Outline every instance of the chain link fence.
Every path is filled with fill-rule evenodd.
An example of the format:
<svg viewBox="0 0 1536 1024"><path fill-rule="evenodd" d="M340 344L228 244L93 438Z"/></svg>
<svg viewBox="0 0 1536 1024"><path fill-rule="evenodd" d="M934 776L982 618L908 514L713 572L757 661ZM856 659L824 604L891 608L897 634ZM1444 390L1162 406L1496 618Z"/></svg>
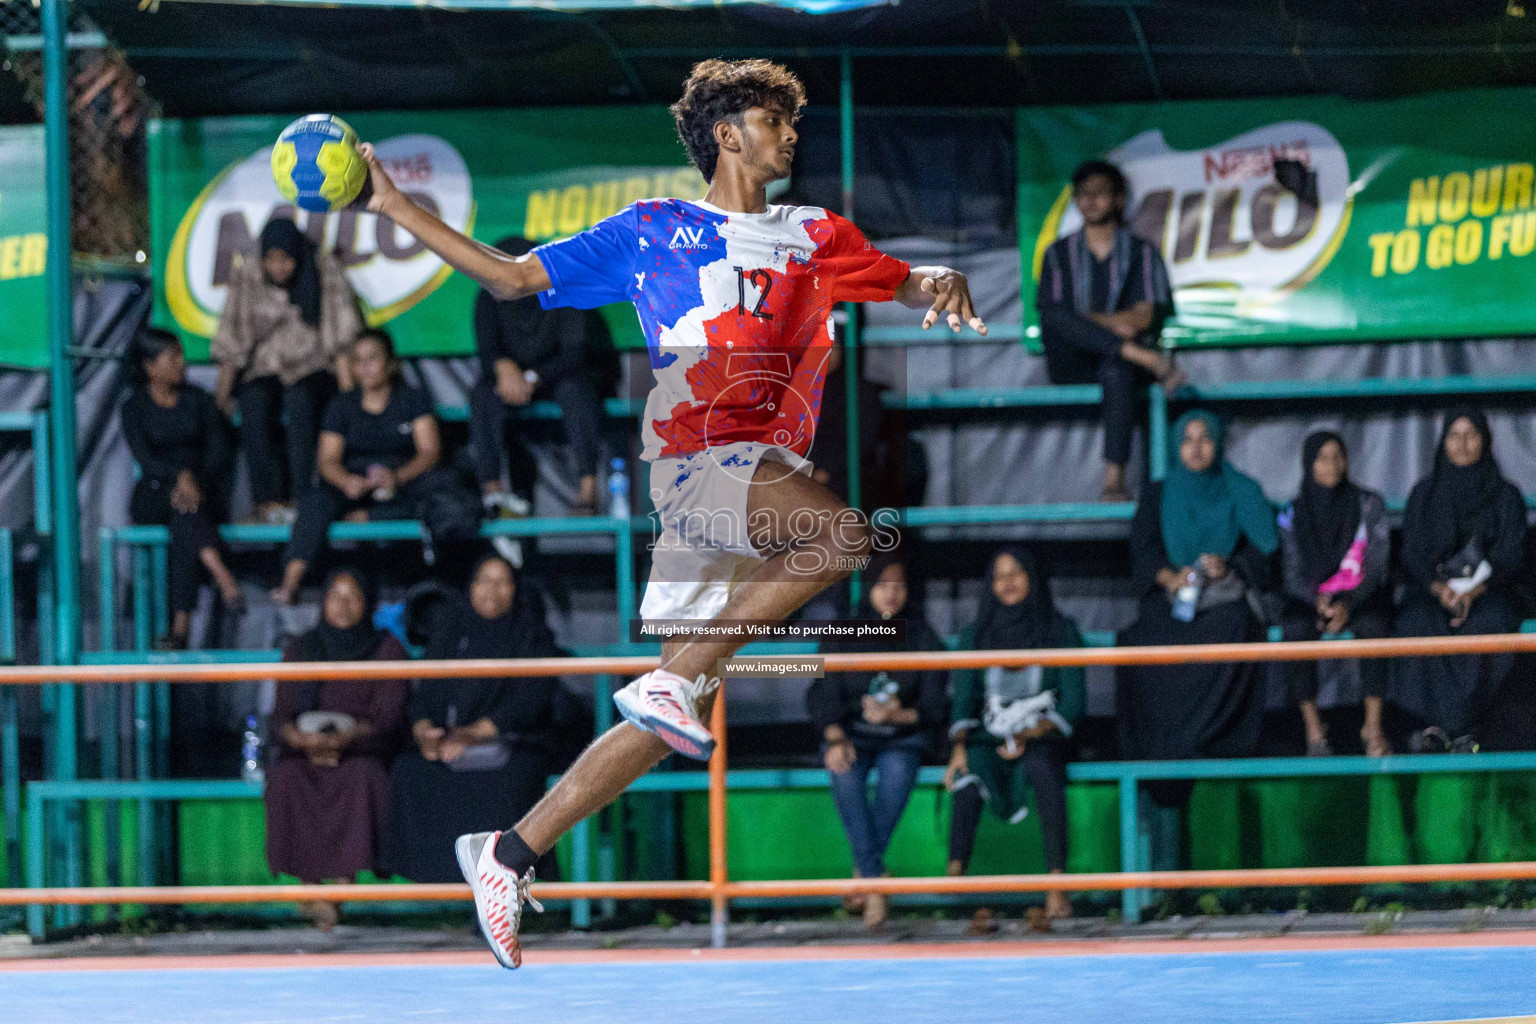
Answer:
<svg viewBox="0 0 1536 1024"><path fill-rule="evenodd" d="M73 207L72 247L76 256L111 264L133 266L145 264L149 245L146 130L153 106L143 87L143 81L89 19L77 11L68 17L69 51L67 95L69 105L71 190ZM4 69L21 81L26 97L41 119L44 106L41 11L35 0L0 0L0 44L5 48Z"/></svg>

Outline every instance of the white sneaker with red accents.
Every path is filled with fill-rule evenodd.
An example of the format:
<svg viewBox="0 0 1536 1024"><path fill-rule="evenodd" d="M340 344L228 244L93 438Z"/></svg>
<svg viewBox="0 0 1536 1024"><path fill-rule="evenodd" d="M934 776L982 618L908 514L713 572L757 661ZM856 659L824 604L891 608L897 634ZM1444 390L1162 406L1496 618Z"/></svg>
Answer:
<svg viewBox="0 0 1536 1024"><path fill-rule="evenodd" d="M614 695L615 704L627 720L635 727L658 736L678 753L697 760L709 760L717 743L710 731L700 720L696 708L698 698L719 688L720 678L709 679L703 673L693 682L664 669L658 669L639 677Z"/></svg>
<svg viewBox="0 0 1536 1024"><path fill-rule="evenodd" d="M543 906L528 893L535 871L530 867L521 879L494 857L495 846L502 833L498 831L460 835L455 844L457 859L463 875L472 888L480 927L499 963L505 968L514 969L520 966L522 957L518 935L522 910L525 903L542 914Z"/></svg>

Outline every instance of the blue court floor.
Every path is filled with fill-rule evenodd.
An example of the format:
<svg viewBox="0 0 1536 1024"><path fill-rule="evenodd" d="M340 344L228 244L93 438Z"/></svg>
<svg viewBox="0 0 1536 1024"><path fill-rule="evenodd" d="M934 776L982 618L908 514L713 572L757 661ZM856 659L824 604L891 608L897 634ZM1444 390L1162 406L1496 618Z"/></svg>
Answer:
<svg viewBox="0 0 1536 1024"><path fill-rule="evenodd" d="M1390 1024L1536 1015L1536 948L1483 947L985 958L723 961L640 963L530 964L513 974L492 966L396 966L0 972L0 1018L35 1024L314 1024L343 1021L490 1024L969 1024L1013 1022L1080 1024L1278 1024Z"/></svg>

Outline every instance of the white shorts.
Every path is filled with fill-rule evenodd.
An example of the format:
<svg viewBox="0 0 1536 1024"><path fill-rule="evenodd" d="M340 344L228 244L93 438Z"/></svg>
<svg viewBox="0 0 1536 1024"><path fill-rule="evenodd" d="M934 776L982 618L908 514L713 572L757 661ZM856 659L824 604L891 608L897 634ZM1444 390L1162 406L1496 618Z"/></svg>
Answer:
<svg viewBox="0 0 1536 1024"><path fill-rule="evenodd" d="M738 442L709 448L680 458L661 458L650 464L651 494L661 526L661 534L652 541L652 567L639 612L642 620L708 620L716 617L743 582L766 560L748 539L748 497L758 463L766 459L778 461L809 477L813 464L789 449L755 442Z"/></svg>

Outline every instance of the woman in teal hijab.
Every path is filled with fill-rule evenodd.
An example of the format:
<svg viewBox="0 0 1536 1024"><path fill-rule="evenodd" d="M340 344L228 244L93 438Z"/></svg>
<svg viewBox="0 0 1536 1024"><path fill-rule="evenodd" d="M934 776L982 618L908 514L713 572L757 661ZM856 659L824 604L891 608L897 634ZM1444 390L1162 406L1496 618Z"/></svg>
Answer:
<svg viewBox="0 0 1536 1024"><path fill-rule="evenodd" d="M1207 412L1195 410L1185 413L1173 424L1170 467L1163 485L1159 517L1165 550L1173 567L1194 567L1203 555L1228 560L1243 539L1267 555L1279 547L1275 513L1256 481L1235 469L1224 458L1225 427L1218 418Z"/></svg>
<svg viewBox="0 0 1536 1024"><path fill-rule="evenodd" d="M1177 419L1170 436L1170 469L1164 482L1146 485L1131 528L1132 574L1141 596L1139 618L1118 637L1121 646L1241 642L1263 639L1264 632L1253 597L1268 584L1270 557L1279 546L1275 512L1257 483L1224 460L1225 429L1219 419L1207 412L1192 411ZM1181 664L1166 666L1130 666L1118 670L1117 706L1123 757L1148 759L1241 756L1255 753L1263 711L1262 670L1251 664ZM1185 607L1175 616L1182 589ZM1186 590L1193 578L1198 594Z"/></svg>

